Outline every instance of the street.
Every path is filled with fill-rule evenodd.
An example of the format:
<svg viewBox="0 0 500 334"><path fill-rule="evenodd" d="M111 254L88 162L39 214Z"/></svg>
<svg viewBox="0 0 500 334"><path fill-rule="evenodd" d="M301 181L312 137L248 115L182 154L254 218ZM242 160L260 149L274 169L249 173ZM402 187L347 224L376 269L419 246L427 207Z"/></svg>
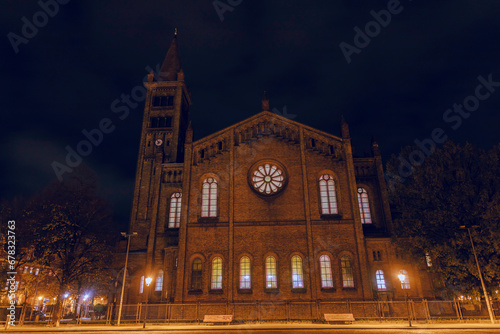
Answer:
<svg viewBox="0 0 500 334"><path fill-rule="evenodd" d="M487 334L500 333L500 328L487 328L483 329L477 328L406 328L399 328L395 329L381 328L374 329L368 328L360 328L346 329L345 327L339 328L318 328L314 329L300 328L295 329L293 328L273 329L259 328L228 328L228 330L220 329L212 329L202 328L198 329L188 328L183 329L179 328L174 329L154 328L141 329L124 328L120 331L115 328L107 330L99 329L88 329L62 328L59 330L52 331L46 328L40 328L26 329L16 328L11 332L20 333L93 333L97 334L104 333L128 333L132 334L148 332L159 333L208 333L212 334L239 333L251 334L256 333L276 334L295 333L299 334L318 333L360 334L405 334L409 333L416 334L433 334L437 333L441 334L446 333L452 334L459 333L482 334Z"/></svg>

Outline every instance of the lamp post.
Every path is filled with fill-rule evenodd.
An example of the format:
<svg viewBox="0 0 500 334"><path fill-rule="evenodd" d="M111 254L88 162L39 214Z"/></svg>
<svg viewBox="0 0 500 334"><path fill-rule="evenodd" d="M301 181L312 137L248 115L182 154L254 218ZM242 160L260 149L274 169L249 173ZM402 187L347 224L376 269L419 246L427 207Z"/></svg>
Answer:
<svg viewBox="0 0 500 334"><path fill-rule="evenodd" d="M38 311L40 308L39 303L42 301L43 297L41 296L38 297L37 307L36 307Z"/></svg>
<svg viewBox="0 0 500 334"><path fill-rule="evenodd" d="M408 293L407 284L406 286L407 279L406 275L402 272L399 273L398 277L401 283L401 287L405 292L405 300L407 309L408 317L409 327L412 327L411 319L411 315L409 305L408 297Z"/></svg>
<svg viewBox="0 0 500 334"><path fill-rule="evenodd" d="M151 277L147 277L145 280L146 284L146 297L145 312L143 328L146 328L147 310L149 295L149 287L152 281L152 279Z"/></svg>
<svg viewBox="0 0 500 334"><path fill-rule="evenodd" d="M487 308L489 315L491 323L495 324L495 319L491 306L487 292L485 285L480 268L472 237L470 232L470 228L465 226L460 226L461 229L467 229L471 244L479 276L486 303ZM473 226L471 227L475 227L477 226Z"/></svg>
<svg viewBox="0 0 500 334"><path fill-rule="evenodd" d="M121 235L128 238L127 244L126 257L125 265L124 270L123 276L122 285L119 308L117 325L120 326L122 308L124 291L126 278L126 272L128 263L128 259L130 243L130 237L134 235L137 235L137 232L133 232L132 234L128 234L124 232L121 232Z"/></svg>

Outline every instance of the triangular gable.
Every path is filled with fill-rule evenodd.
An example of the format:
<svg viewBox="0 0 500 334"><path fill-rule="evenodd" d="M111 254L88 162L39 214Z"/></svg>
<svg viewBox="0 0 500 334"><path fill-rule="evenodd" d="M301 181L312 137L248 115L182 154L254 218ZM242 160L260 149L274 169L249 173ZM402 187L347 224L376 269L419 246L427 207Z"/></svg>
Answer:
<svg viewBox="0 0 500 334"><path fill-rule="evenodd" d="M257 139L263 136L270 135L292 143L300 143L300 129L302 128L304 137L305 147L322 155L326 155L338 158L342 156L342 139L338 137L302 124L271 112L264 111L217 132L213 134L193 142L193 151L195 158L195 163L200 162L227 151L231 140L235 146L243 144L251 140Z"/></svg>

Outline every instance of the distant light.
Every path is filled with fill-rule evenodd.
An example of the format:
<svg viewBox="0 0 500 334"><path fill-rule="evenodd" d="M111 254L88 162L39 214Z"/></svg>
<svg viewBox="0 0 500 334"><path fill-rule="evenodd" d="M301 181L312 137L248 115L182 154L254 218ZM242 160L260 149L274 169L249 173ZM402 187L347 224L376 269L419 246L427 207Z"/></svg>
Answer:
<svg viewBox="0 0 500 334"><path fill-rule="evenodd" d="M151 277L147 277L146 280L146 284L148 287L151 283L152 281L152 278Z"/></svg>
<svg viewBox="0 0 500 334"><path fill-rule="evenodd" d="M39 296L38 299L39 300L41 301L43 297L41 296Z"/></svg>
<svg viewBox="0 0 500 334"><path fill-rule="evenodd" d="M101 298L101 301L103 301L103 298Z"/></svg>
<svg viewBox="0 0 500 334"><path fill-rule="evenodd" d="M64 298L66 298L70 295L67 293L65 295L64 293Z"/></svg>
<svg viewBox="0 0 500 334"><path fill-rule="evenodd" d="M87 295L84 296L83 300L86 301L89 297L88 293Z"/></svg>

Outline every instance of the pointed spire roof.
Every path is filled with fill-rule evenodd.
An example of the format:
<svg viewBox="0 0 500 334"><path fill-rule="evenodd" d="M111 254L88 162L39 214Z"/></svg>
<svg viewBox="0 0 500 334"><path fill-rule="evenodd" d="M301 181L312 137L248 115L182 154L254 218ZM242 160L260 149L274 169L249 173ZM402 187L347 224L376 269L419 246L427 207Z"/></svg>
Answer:
<svg viewBox="0 0 500 334"><path fill-rule="evenodd" d="M342 138L347 139L349 139L350 138L349 127L343 115L341 117L341 130Z"/></svg>
<svg viewBox="0 0 500 334"><path fill-rule="evenodd" d="M267 96L266 92L265 90L262 98L262 111L269 111L269 100Z"/></svg>
<svg viewBox="0 0 500 334"><path fill-rule="evenodd" d="M159 73L158 78L159 81L177 81L177 74L181 69L180 57L179 57L177 37L177 28L175 34L164 60Z"/></svg>

